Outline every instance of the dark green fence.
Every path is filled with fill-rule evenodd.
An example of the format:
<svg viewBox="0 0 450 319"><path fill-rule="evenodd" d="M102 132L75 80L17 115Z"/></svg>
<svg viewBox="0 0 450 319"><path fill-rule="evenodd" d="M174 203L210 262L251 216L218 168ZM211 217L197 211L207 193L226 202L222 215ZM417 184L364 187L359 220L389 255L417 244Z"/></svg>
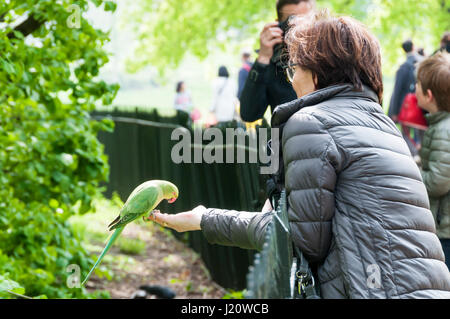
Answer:
<svg viewBox="0 0 450 319"><path fill-rule="evenodd" d="M107 187L106 195L110 196L115 190L124 201L134 188L139 184L147 180L158 179L170 180L178 186L180 193L178 200L174 204L168 205L164 202L160 206L161 211L171 213L187 211L201 204L207 207L216 208L224 208L245 211L260 211L264 203L265 197L263 176L259 174L259 164L184 164L174 164L171 158L171 149L178 141L171 141L171 134L174 129L185 124L180 117L161 117L156 111L146 112L138 109L134 112L115 111L111 112L96 112L92 114L94 119L110 117L115 121L115 129L113 133L99 132L99 139L105 146L105 153L109 156L110 178ZM193 232L187 235L189 245L200 254L213 279L223 287L238 290L246 288L246 277L249 267L253 262L255 252L237 248L214 245L210 245L203 236L201 232ZM258 150L250 149L245 151L247 157L249 152ZM239 125L235 123L231 127ZM189 129L192 135L193 131Z"/></svg>

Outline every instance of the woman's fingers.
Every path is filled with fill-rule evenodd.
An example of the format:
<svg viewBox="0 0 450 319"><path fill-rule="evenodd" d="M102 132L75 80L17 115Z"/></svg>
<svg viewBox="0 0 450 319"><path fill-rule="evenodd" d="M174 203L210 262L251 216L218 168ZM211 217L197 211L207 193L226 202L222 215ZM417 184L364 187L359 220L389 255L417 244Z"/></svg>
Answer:
<svg viewBox="0 0 450 319"><path fill-rule="evenodd" d="M152 220L165 227L171 227L168 225L171 225L170 221L173 216L176 216L174 215L165 214L159 213L155 213L149 218Z"/></svg>
<svg viewBox="0 0 450 319"><path fill-rule="evenodd" d="M159 224L164 227L172 228L178 232L201 230L200 224L202 216L206 208L201 205L193 210L187 212L176 214L164 214L156 212L151 216L147 219L155 222Z"/></svg>

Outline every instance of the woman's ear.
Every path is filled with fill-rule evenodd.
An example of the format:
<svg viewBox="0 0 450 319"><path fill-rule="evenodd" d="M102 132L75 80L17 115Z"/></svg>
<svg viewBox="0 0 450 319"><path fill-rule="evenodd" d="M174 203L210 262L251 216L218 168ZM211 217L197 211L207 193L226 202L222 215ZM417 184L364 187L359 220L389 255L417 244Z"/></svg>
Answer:
<svg viewBox="0 0 450 319"><path fill-rule="evenodd" d="M317 91L318 88L318 79L316 74L314 72L313 74L313 80L314 86Z"/></svg>

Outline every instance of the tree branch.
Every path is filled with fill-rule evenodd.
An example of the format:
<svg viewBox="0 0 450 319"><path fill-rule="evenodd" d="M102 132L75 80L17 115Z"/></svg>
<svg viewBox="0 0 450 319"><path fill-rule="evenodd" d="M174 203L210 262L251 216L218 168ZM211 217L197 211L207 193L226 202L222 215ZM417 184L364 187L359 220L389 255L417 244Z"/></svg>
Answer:
<svg viewBox="0 0 450 319"><path fill-rule="evenodd" d="M14 28L14 31L17 31L23 34L24 38L25 37L37 30L44 22L45 21L41 20L40 21L36 19L32 16L29 17L23 22L19 25ZM16 38L14 32L11 32L7 35L10 40Z"/></svg>

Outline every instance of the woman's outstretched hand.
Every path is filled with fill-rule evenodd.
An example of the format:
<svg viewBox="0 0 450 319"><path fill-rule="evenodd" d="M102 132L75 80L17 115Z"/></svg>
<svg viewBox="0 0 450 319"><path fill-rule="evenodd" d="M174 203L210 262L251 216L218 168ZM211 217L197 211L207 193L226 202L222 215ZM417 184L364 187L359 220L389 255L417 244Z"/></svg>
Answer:
<svg viewBox="0 0 450 319"><path fill-rule="evenodd" d="M145 218L146 221L153 221L165 227L172 228L178 232L182 232L191 231L202 230L200 225L203 214L206 212L206 208L203 206L199 206L194 209L190 211L177 214L163 214L158 212L154 212L151 217Z"/></svg>

